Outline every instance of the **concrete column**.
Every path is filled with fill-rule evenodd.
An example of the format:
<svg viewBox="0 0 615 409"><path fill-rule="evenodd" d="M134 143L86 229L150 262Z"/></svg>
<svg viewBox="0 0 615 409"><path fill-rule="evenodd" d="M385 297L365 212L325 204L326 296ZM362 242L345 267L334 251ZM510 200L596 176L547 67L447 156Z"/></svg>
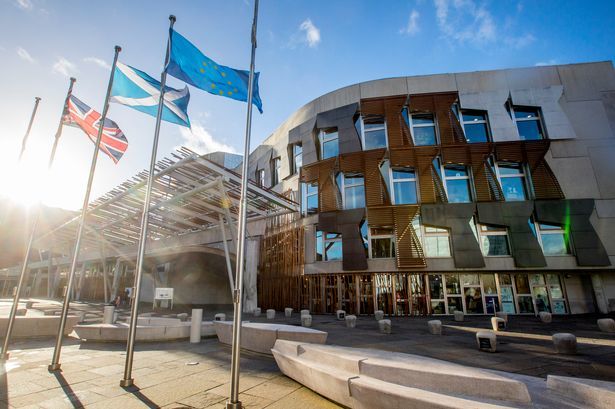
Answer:
<svg viewBox="0 0 615 409"><path fill-rule="evenodd" d="M191 323L190 338L190 343L200 343L201 339L202 317L203 309L192 309Z"/></svg>
<svg viewBox="0 0 615 409"><path fill-rule="evenodd" d="M592 273L591 276L592 285L594 293L596 299L597 307L600 313L604 314L608 314L608 303L606 295L604 289L601 275L598 273Z"/></svg>
<svg viewBox="0 0 615 409"><path fill-rule="evenodd" d="M246 268L244 276L243 305L243 312L251 312L258 306L257 293L257 272L259 260L260 237L252 237L246 239L246 262L245 266Z"/></svg>

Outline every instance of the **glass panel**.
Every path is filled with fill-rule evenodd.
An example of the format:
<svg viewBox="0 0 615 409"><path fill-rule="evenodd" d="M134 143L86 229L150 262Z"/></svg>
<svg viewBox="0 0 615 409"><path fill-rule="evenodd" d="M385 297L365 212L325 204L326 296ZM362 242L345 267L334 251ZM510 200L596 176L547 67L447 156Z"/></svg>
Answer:
<svg viewBox="0 0 615 409"><path fill-rule="evenodd" d="M518 121L517 126L521 141L522 140L536 140L543 139L543 136L539 120L530 120L528 121Z"/></svg>
<svg viewBox="0 0 615 409"><path fill-rule="evenodd" d="M485 121L486 117L485 113L478 111L462 111L463 119L464 122L479 121Z"/></svg>
<svg viewBox="0 0 615 409"><path fill-rule="evenodd" d="M456 274L446 274L445 277L447 294L449 295L454 294L461 294L461 290L459 282L459 276Z"/></svg>
<svg viewBox="0 0 615 409"><path fill-rule="evenodd" d="M498 276L500 284L501 285L511 285L512 283L510 274L499 274Z"/></svg>
<svg viewBox="0 0 615 409"><path fill-rule="evenodd" d="M506 201L522 201L527 199L527 195L523 177L508 177L504 178L500 178L502 188Z"/></svg>
<svg viewBox="0 0 615 409"><path fill-rule="evenodd" d="M447 188L447 192L449 203L471 202L469 180L465 179L459 179L455 180L446 180Z"/></svg>
<svg viewBox="0 0 615 409"><path fill-rule="evenodd" d="M486 295L497 295L497 289L496 285L495 276L494 274L482 274L483 286Z"/></svg>
<svg viewBox="0 0 615 409"><path fill-rule="evenodd" d="M439 273L434 275L428 275L429 279L430 297L433 299L444 299L444 293L442 281L442 277Z"/></svg>
<svg viewBox="0 0 615 409"><path fill-rule="evenodd" d="M464 128L467 141L470 143L475 143L488 142L488 136L487 125L484 123L478 123L474 124L464 124Z"/></svg>
<svg viewBox="0 0 615 409"><path fill-rule="evenodd" d="M534 108L534 109L530 108L514 107L515 114L515 118L520 119L525 119L538 118L538 110Z"/></svg>
<svg viewBox="0 0 615 409"><path fill-rule="evenodd" d="M532 274L528 277L530 278L530 282L532 286L537 285L544 285L545 281L544 280L544 276L541 274Z"/></svg>
<svg viewBox="0 0 615 409"><path fill-rule="evenodd" d="M570 253L569 247L564 233L560 234L543 234L541 235L543 251L545 255L565 255Z"/></svg>
<svg viewBox="0 0 615 409"><path fill-rule="evenodd" d="M518 175L523 173L523 170L521 164L517 163L498 163L498 167L500 175Z"/></svg>
<svg viewBox="0 0 615 409"><path fill-rule="evenodd" d="M392 170L393 178L394 180L399 179L414 179L416 178L415 171L414 169L401 169L397 168L399 169L394 169Z"/></svg>
<svg viewBox="0 0 615 409"><path fill-rule="evenodd" d="M445 302L443 301L434 301L432 300L431 302L432 314L445 314Z"/></svg>
<svg viewBox="0 0 615 409"><path fill-rule="evenodd" d="M480 287L471 287L465 289L464 293L466 305L466 312L469 314L484 314L482 299L481 291Z"/></svg>
<svg viewBox="0 0 615 409"><path fill-rule="evenodd" d="M387 146L386 133L384 129L379 129L381 130L366 131L364 137L365 141L365 145L364 150L368 150L373 149L382 148Z"/></svg>
<svg viewBox="0 0 615 409"><path fill-rule="evenodd" d="M359 186L351 187L345 189L345 209L365 208L365 201L364 186Z"/></svg>
<svg viewBox="0 0 615 409"><path fill-rule="evenodd" d="M434 145L436 144L435 127L428 126L424 127L414 127L413 130L414 142L416 146Z"/></svg>
<svg viewBox="0 0 615 409"><path fill-rule="evenodd" d="M541 223L539 223L539 226L540 230L561 230L562 228L561 226L557 225L553 225Z"/></svg>
<svg viewBox="0 0 615 409"><path fill-rule="evenodd" d="M311 195L307 196L307 209L306 207L307 214L312 214L317 213L318 209L318 196L316 195Z"/></svg>
<svg viewBox="0 0 615 409"><path fill-rule="evenodd" d="M547 293L547 288L543 286L538 287L533 287L533 291L535 298L535 302L537 311L540 312L545 311L550 313L549 299Z"/></svg>
<svg viewBox="0 0 615 409"><path fill-rule="evenodd" d="M395 257L395 251L394 240L391 238L377 238L372 240L372 258L388 258Z"/></svg>
<svg viewBox="0 0 615 409"><path fill-rule="evenodd" d="M394 196L395 204L417 204L416 183L408 181L406 182L394 182Z"/></svg>
<svg viewBox="0 0 615 409"><path fill-rule="evenodd" d="M365 118L364 121L364 130L368 131L370 130L384 128L384 120L380 115L379 117L373 118Z"/></svg>
<svg viewBox="0 0 615 409"><path fill-rule="evenodd" d="M419 114L417 115L412 115L412 117L413 125L434 124L434 119L432 114Z"/></svg>
<svg viewBox="0 0 615 409"><path fill-rule="evenodd" d="M564 298L563 295L563 293L561 289L561 287L558 283L558 285L550 285L549 288L551 295L552 298L555 299L559 299Z"/></svg>
<svg viewBox="0 0 615 409"><path fill-rule="evenodd" d="M425 249L425 253L427 257L450 257L450 249L449 244L448 237L424 237Z"/></svg>
<svg viewBox="0 0 615 409"><path fill-rule="evenodd" d="M390 274L375 274L376 296L378 309L383 310L385 314L390 315L393 313L393 305L392 282Z"/></svg>
<svg viewBox="0 0 615 409"><path fill-rule="evenodd" d="M461 282L463 286L476 285L480 285L479 277L478 274L461 274Z"/></svg>
<svg viewBox="0 0 615 409"><path fill-rule="evenodd" d="M329 141L323 143L323 154L322 159L325 159L338 156L339 152L338 145L338 141L336 138L335 140Z"/></svg>
<svg viewBox="0 0 615 409"><path fill-rule="evenodd" d="M514 303L512 287L505 286L507 287L501 287L502 307L502 311L513 314L515 313L515 307Z"/></svg>
<svg viewBox="0 0 615 409"><path fill-rule="evenodd" d="M555 274L547 274L546 277L546 282L549 284L560 286L560 282L559 275ZM558 297L553 297L556 298L560 298Z"/></svg>
<svg viewBox="0 0 615 409"><path fill-rule="evenodd" d="M534 308L531 296L527 295L528 296L518 296L519 313L534 313Z"/></svg>
<svg viewBox="0 0 615 409"><path fill-rule="evenodd" d="M396 309L395 311L396 315L408 315L410 311L409 312L408 291L408 282L407 278L405 274L394 274L395 282L395 295Z"/></svg>
<svg viewBox="0 0 615 409"><path fill-rule="evenodd" d="M490 236L481 236L481 241L482 253L486 256L504 256L509 255L508 242L506 235L492 235Z"/></svg>
<svg viewBox="0 0 615 409"><path fill-rule="evenodd" d="M323 243L322 232L317 230L316 235L316 261L322 261L323 259Z"/></svg>
<svg viewBox="0 0 615 409"><path fill-rule="evenodd" d="M325 242L325 261L342 260L342 241L334 241L332 242Z"/></svg>
<svg viewBox="0 0 615 409"><path fill-rule="evenodd" d="M365 251L365 257L369 257L368 236L368 224L366 220L363 220L360 227L361 236L363 243Z"/></svg>
<svg viewBox="0 0 615 409"><path fill-rule="evenodd" d="M447 298L448 306L448 314L452 314L456 311L463 311L462 301L462 297L449 297Z"/></svg>
<svg viewBox="0 0 615 409"><path fill-rule="evenodd" d="M561 300L554 300L553 303L553 311L551 311L555 314L565 314L566 312L566 310L565 301Z"/></svg>
<svg viewBox="0 0 615 409"><path fill-rule="evenodd" d="M424 274L410 274L410 285L412 301L411 311L413 315L425 315L428 313L426 295Z"/></svg>
<svg viewBox="0 0 615 409"><path fill-rule="evenodd" d="M528 278L527 274L517 274L516 276L515 274L515 279L516 289L518 294L530 294L530 290Z"/></svg>
<svg viewBox="0 0 615 409"><path fill-rule="evenodd" d="M490 296L485 295L486 313L489 314L495 314L495 312L500 310L498 295L492 296L494 295Z"/></svg>
<svg viewBox="0 0 615 409"><path fill-rule="evenodd" d="M445 165L444 168L445 176L448 177L464 177L468 176L468 170L466 166L460 165Z"/></svg>

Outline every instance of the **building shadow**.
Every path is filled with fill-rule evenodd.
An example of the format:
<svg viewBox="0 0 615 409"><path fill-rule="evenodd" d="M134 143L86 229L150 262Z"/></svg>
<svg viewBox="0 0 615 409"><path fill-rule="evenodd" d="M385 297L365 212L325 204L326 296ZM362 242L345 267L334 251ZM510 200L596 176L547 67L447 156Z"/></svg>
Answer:
<svg viewBox="0 0 615 409"><path fill-rule="evenodd" d="M69 384L63 375L60 371L54 371L53 374L58 382L64 393L69 400L70 404L75 408L83 408L84 404L80 401L78 397Z"/></svg>
<svg viewBox="0 0 615 409"><path fill-rule="evenodd" d="M159 408L160 406L155 403L148 398L142 393L140 392L140 388L136 385L135 385L128 387L124 388L127 392L131 394L149 408Z"/></svg>

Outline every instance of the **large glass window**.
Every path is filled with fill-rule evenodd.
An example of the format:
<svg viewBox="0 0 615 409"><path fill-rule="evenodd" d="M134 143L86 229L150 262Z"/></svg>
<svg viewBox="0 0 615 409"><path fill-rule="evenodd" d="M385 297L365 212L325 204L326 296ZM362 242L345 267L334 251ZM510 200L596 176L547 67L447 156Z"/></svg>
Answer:
<svg viewBox="0 0 615 409"><path fill-rule="evenodd" d="M362 174L358 173L345 173L341 179L343 182L342 192L343 190L344 209L365 208L364 178Z"/></svg>
<svg viewBox="0 0 615 409"><path fill-rule="evenodd" d="M444 181L445 187L449 203L473 202L472 201L469 167L463 165L453 164L443 165Z"/></svg>
<svg viewBox="0 0 615 409"><path fill-rule="evenodd" d="M363 149L368 150L382 148L387 148L387 139L386 124L384 118L380 116L373 116L371 117L362 118L362 131L361 133L362 137Z"/></svg>
<svg viewBox="0 0 615 409"><path fill-rule="evenodd" d="M444 287L443 279L441 274L430 274L428 277L430 294L431 300L431 308L432 314L445 314Z"/></svg>
<svg viewBox="0 0 615 409"><path fill-rule="evenodd" d="M446 285L446 294L447 298L448 314L452 314L456 311L463 311L463 306L461 288L458 274L445 274L444 277Z"/></svg>
<svg viewBox="0 0 615 409"><path fill-rule="evenodd" d="M487 118L487 114L485 111L467 110L462 110L462 123L464 128L466 139L468 143L475 143L488 142L490 138L489 128Z"/></svg>
<svg viewBox="0 0 615 409"><path fill-rule="evenodd" d="M548 256L567 255L571 254L570 237L569 233L560 226L541 223L537 223L533 226L533 230L537 233L537 237L542 247L543 253Z"/></svg>
<svg viewBox="0 0 615 409"><path fill-rule="evenodd" d="M371 258L391 258L395 257L395 240L393 230L392 228L370 228Z"/></svg>
<svg viewBox="0 0 615 409"><path fill-rule="evenodd" d="M316 182L310 183L301 183L302 191L302 214L307 215L317 213L318 209L318 186Z"/></svg>
<svg viewBox="0 0 615 409"><path fill-rule="evenodd" d="M470 225L474 232L480 245L483 256L505 256L510 255L510 251L507 234L507 229L503 227L489 225L479 224L474 225L473 221L470 221Z"/></svg>
<svg viewBox="0 0 615 409"><path fill-rule="evenodd" d="M342 236L338 233L330 233L318 231L316 233L316 257L317 261L331 261L342 260Z"/></svg>
<svg viewBox="0 0 615 409"><path fill-rule="evenodd" d="M414 114L410 116L412 136L415 146L436 145L437 143L435 119L433 114Z"/></svg>
<svg viewBox="0 0 615 409"><path fill-rule="evenodd" d="M416 184L417 182L415 170L412 168L391 168L391 174L393 190L393 194L392 196L394 204L417 204L417 193Z"/></svg>
<svg viewBox="0 0 615 409"><path fill-rule="evenodd" d="M293 144L292 147L292 157L293 159L291 165L291 174L294 174L299 172L302 166L302 145L300 144Z"/></svg>
<svg viewBox="0 0 615 409"><path fill-rule="evenodd" d="M519 313L534 313L534 307L530 287L528 276L527 274L515 274L515 283L517 295L517 301L519 309Z"/></svg>
<svg viewBox="0 0 615 409"><path fill-rule="evenodd" d="M321 151L321 159L326 159L338 156L339 152L338 133L337 127L321 131L320 135Z"/></svg>
<svg viewBox="0 0 615 409"><path fill-rule="evenodd" d="M524 167L522 164L518 163L502 162L498 162L496 165L496 174L500 182L506 201L519 201L528 200L528 192L526 182Z"/></svg>
<svg viewBox="0 0 615 409"><path fill-rule="evenodd" d="M271 160L271 169L272 181L271 185L272 187L276 185L280 182L281 178L280 176L281 168L281 161L280 157L276 157Z"/></svg>
<svg viewBox="0 0 615 409"><path fill-rule="evenodd" d="M521 140L535 140L544 139L545 137L539 108L535 107L529 107L513 106L512 108L519 135Z"/></svg>

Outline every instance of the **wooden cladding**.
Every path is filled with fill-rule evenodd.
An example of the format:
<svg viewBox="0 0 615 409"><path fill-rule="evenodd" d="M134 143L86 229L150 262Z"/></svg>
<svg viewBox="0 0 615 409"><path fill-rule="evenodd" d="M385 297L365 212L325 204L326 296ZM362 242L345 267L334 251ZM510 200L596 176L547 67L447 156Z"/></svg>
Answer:
<svg viewBox="0 0 615 409"><path fill-rule="evenodd" d="M355 172L363 174L366 200L367 206L374 206L386 204L391 204L388 191L380 169L380 166L385 158L386 153L385 149L374 150L340 155L339 169L343 172Z"/></svg>
<svg viewBox="0 0 615 409"><path fill-rule="evenodd" d="M396 147L413 146L412 140L408 126L402 115L402 110L406 102L407 98L404 96L400 97L361 100L361 114L364 116L373 116L377 115L382 116L386 120L387 126L388 141L390 147Z"/></svg>
<svg viewBox="0 0 615 409"><path fill-rule="evenodd" d="M426 112L433 113L438 126L441 145L466 144L466 140L460 124L456 116L452 110L452 106L458 99L458 92L450 93L427 94L421 95L410 95L408 107L411 113Z"/></svg>
<svg viewBox="0 0 615 409"><path fill-rule="evenodd" d="M319 212L339 210L342 208L342 203L339 188L335 180L335 176L339 169L338 162L338 157L325 160L306 166L302 167L301 172L301 181L307 183L314 182L318 182L318 190Z"/></svg>
<svg viewBox="0 0 615 409"><path fill-rule="evenodd" d="M414 230L412 222L416 216L419 210L419 206L415 205L404 205L400 206L390 206L368 207L367 219L369 227L380 228L392 228L395 234L396 250L396 260L398 268L416 268L425 267L426 263L423 251L419 240Z"/></svg>
<svg viewBox="0 0 615 409"><path fill-rule="evenodd" d="M264 235L261 241L261 247L260 252L261 256L259 270L262 278L264 276L269 279L287 276L299 276L303 274L304 256L304 228L297 213L268 217Z"/></svg>

